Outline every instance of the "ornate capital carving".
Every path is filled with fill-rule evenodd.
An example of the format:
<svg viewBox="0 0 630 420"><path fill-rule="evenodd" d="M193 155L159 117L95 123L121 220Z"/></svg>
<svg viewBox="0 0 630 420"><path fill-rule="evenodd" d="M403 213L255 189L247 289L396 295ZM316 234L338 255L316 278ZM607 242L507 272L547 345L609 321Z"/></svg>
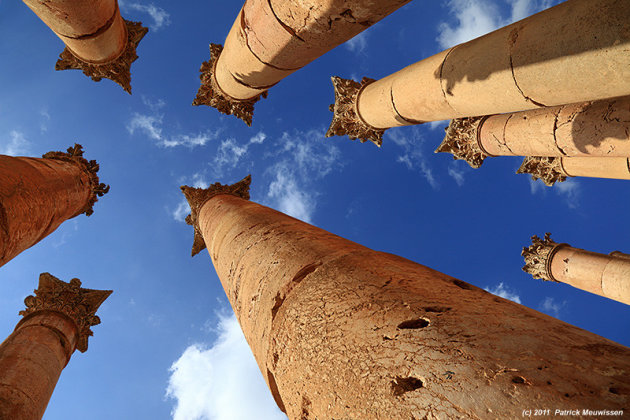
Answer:
<svg viewBox="0 0 630 420"><path fill-rule="evenodd" d="M452 154L454 159L458 159L465 160L472 168L479 168L482 164L485 158L491 156L481 148L479 141L479 129L487 117L469 117L469 118L452 119L447 128L444 140L435 151L435 153L444 152Z"/></svg>
<svg viewBox="0 0 630 420"><path fill-rule="evenodd" d="M82 70L85 75L98 82L105 78L109 79L120 85L125 91L131 94L131 78L130 69L131 65L138 57L136 50L137 46L148 31L148 28L143 27L141 22L136 22L128 21L123 19L127 29L127 43L125 48L119 57L110 62L101 64L94 64L83 61L72 53L69 48L65 48L55 66L55 70L67 70L71 69Z"/></svg>
<svg viewBox="0 0 630 420"><path fill-rule="evenodd" d="M551 260L558 249L563 246L568 246L568 244L559 244L553 241L550 237L550 233L546 233L542 240L537 235L531 236L532 244L528 247L524 247L521 254L525 260L525 266L521 269L530 274L535 278L547 281L558 281L552 276L551 269Z"/></svg>
<svg viewBox="0 0 630 420"><path fill-rule="evenodd" d="M529 157L525 157L525 158L516 173L530 173L533 180L541 179L547 186L553 186L555 182L564 182L569 175L563 170L561 157Z"/></svg>
<svg viewBox="0 0 630 420"><path fill-rule="evenodd" d="M246 200L250 198L249 192L251 181L251 175L248 175L240 181L231 185L225 185L218 183L210 185L207 189L199 188L195 188L187 186L181 186L181 189L189 204L191 212L186 218L186 223L193 226L194 230L194 239L191 256L194 256L207 247L202 234L199 228L198 219L200 210L207 201L213 197L224 194L237 196Z"/></svg>
<svg viewBox="0 0 630 420"><path fill-rule="evenodd" d="M41 273L39 280L39 287L34 291L35 296L31 295L25 298L26 309L21 311L19 315L26 316L39 311L48 310L60 312L68 316L77 324L78 332L77 349L83 353L88 349L88 338L93 335L91 327L100 324L100 319L95 314L99 307L111 294L112 290L96 290L81 288L81 280L74 278L68 283L62 281L48 273Z"/></svg>
<svg viewBox="0 0 630 420"><path fill-rule="evenodd" d="M334 76L331 79L334 87L335 95L335 103L329 106L330 111L334 113L331 124L326 134L327 137L348 135L351 140L359 139L363 143L367 140L371 141L379 147L382 145L382 137L385 130L372 127L363 121L357 113L356 104L358 96L362 89L376 80L365 77L359 83L355 81Z"/></svg>
<svg viewBox="0 0 630 420"><path fill-rule="evenodd" d="M53 151L46 153L42 157L46 159L52 159L64 161L79 165L84 170L88 173L89 177L92 194L86 206L75 215L76 216L83 213L89 216L93 214L93 206L98 200L98 198L109 192L110 186L100 182L99 178L97 174L100 168L99 164L94 160L89 161L83 158L83 150L81 144L76 144L72 147L68 148L67 152Z"/></svg>
<svg viewBox="0 0 630 420"><path fill-rule="evenodd" d="M200 74L201 85L193 102L192 105L196 106L203 105L214 107L220 112L227 115L233 115L242 120L250 127L252 124L254 108L254 104L262 98L267 98L267 90L252 98L245 100L238 100L231 97L222 91L215 79L216 66L221 53L223 49L223 45L210 43L210 49L211 57L209 61L203 62L200 69L201 75Z"/></svg>

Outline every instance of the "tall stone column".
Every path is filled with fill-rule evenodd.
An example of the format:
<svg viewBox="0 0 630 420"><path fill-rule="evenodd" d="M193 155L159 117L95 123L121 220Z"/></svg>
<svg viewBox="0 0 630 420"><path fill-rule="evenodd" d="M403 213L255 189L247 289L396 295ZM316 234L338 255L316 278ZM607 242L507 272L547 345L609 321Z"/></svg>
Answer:
<svg viewBox="0 0 630 420"><path fill-rule="evenodd" d="M109 186L99 182L97 174L100 166L93 160L89 161L83 158L82 146L77 144L64 152L48 152L42 158L16 157L0 155L0 267L24 250L34 245L54 231L64 221L84 213L88 216L92 214L94 203L109 190Z"/></svg>
<svg viewBox="0 0 630 420"><path fill-rule="evenodd" d="M335 100L333 121L327 135L348 135L351 139L358 138L380 144L383 131L388 128L431 121L506 113L559 105L630 95L630 32L627 25L630 20L630 2L615 0L568 0L556 6L466 43L461 44L411 65L378 81L364 79L361 83L334 77Z"/></svg>
<svg viewBox="0 0 630 420"><path fill-rule="evenodd" d="M26 309L20 312L24 317L17 325L14 331L0 346L0 420L37 420L42 418L60 375L75 350L85 352L88 347L88 339L92 334L91 327L100 324L100 318L94 314L112 292L82 288L79 279L73 279L67 284L48 273L42 273L34 296L29 296L25 299Z"/></svg>
<svg viewBox="0 0 630 420"><path fill-rule="evenodd" d="M542 240L535 234L532 238L532 245L523 248L522 255L526 261L523 269L535 278L550 281L566 283L574 287L630 305L630 259L628 255L615 251L609 255L601 254L571 247L567 244L559 244L550 239L550 234L546 233Z"/></svg>
<svg viewBox="0 0 630 420"><path fill-rule="evenodd" d="M111 79L131 94L131 83L130 69L131 63L137 59L136 46L148 31L141 23L124 20L121 16L117 0L72 1L62 0L22 0L66 45L56 65L56 70L78 69L95 81L99 81L103 78Z"/></svg>
<svg viewBox="0 0 630 420"><path fill-rule="evenodd" d="M565 181L567 177L578 177L576 176L616 179L621 179L630 180L630 158L612 157L526 157L517 172L530 174L534 180L541 179L547 186L551 186L556 182L561 182Z"/></svg>
<svg viewBox="0 0 630 420"><path fill-rule="evenodd" d="M473 167L478 168L487 156L515 156L575 157L582 156L611 157L630 157L630 96L613 99L552 107L514 113L477 117L455 119L450 122L443 142L436 151L452 153L455 159L463 159Z"/></svg>
<svg viewBox="0 0 630 420"><path fill-rule="evenodd" d="M273 0L247 0L236 19L225 41L225 48L217 44L210 44L211 59L201 65L201 84L193 105L208 105L227 115L234 115L251 126L255 101L267 96L267 90L284 78L340 44L350 39L411 0L315 0L295 1Z"/></svg>
<svg viewBox="0 0 630 420"><path fill-rule="evenodd" d="M536 407L558 409L623 409L630 401L630 349L510 301L498 297L462 281L400 257L370 249L248 200L250 177L232 186L213 184L207 190L182 187L192 209L187 221L195 228L194 254L206 248L264 377L280 409L292 419L520 418L524 410Z"/></svg>

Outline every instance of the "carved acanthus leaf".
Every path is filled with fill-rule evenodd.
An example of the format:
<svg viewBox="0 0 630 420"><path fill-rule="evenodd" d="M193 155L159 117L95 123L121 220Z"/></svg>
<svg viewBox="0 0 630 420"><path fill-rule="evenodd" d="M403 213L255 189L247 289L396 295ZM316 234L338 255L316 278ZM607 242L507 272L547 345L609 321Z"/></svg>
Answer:
<svg viewBox="0 0 630 420"><path fill-rule="evenodd" d="M539 238L537 235L531 236L532 244L528 247L524 247L521 254L525 260L525 266L522 267L522 270L530 274L535 278L547 281L556 281L551 274L551 268L550 266L552 257L560 246L565 246L568 244L559 244L553 241L550 236L550 233L546 233L543 239Z"/></svg>
<svg viewBox="0 0 630 420"><path fill-rule="evenodd" d="M332 78L335 94L335 103L330 105L329 109L333 114L332 122L326 134L327 137L348 135L351 140L359 139L363 144L367 139L371 141L379 147L382 145L382 137L385 130L372 127L363 121L357 113L356 106L357 99L360 91L365 87L376 80L364 77L360 83L355 81L334 76Z"/></svg>
<svg viewBox="0 0 630 420"><path fill-rule="evenodd" d="M240 181L231 185L224 185L217 182L205 189L186 186L181 186L181 189L189 204L191 212L186 218L186 223L193 226L194 230L194 239L192 251L192 256L194 256L207 247L199 227L198 219L202 206L210 199L218 195L233 195L248 200L250 197L249 192L251 181L251 175L248 175Z"/></svg>
<svg viewBox="0 0 630 420"><path fill-rule="evenodd" d="M529 156L524 159L522 164L517 171L516 174L525 173L530 173L533 180L541 179L547 186L553 186L555 182L564 182L569 175L563 170L561 157L533 157Z"/></svg>
<svg viewBox="0 0 630 420"><path fill-rule="evenodd" d="M88 338L93 335L91 327L100 324L100 320L96 313L101 304L111 295L112 290L97 290L81 288L81 280L74 278L68 283L62 281L47 272L40 275L38 288L34 291L35 295L31 295L25 298L26 309L20 311L20 315L26 316L39 311L46 310L61 312L69 317L77 324L78 332L77 349L83 353L88 349Z"/></svg>
<svg viewBox="0 0 630 420"><path fill-rule="evenodd" d="M109 192L110 186L100 182L97 172L99 171L99 164L94 160L87 161L83 156L83 149L81 145L76 143L73 147L68 148L67 152L53 151L46 153L42 157L46 159L53 159L68 162L79 165L84 170L88 173L92 194L85 207L76 214L75 216L83 213L89 216L93 214L93 206L98 201L97 197L101 197Z"/></svg>
<svg viewBox="0 0 630 420"><path fill-rule="evenodd" d="M55 66L55 70L66 70L73 69L82 70L84 74L90 77L95 81L98 82L105 78L109 79L120 85L125 91L131 94L131 78L130 69L131 65L138 57L136 50L137 46L149 29L142 26L141 22L136 22L128 21L123 19L127 29L127 43L125 48L119 57L109 63L97 64L88 63L75 56L66 46Z"/></svg>
<svg viewBox="0 0 630 420"><path fill-rule="evenodd" d="M203 62L200 69L201 75L200 74L201 85L192 104L193 106L204 105L214 107L220 112L227 115L233 115L242 120L250 127L252 124L254 108L254 104L262 98L267 98L267 90L252 98L245 100L238 100L231 97L221 90L216 81L215 76L216 66L220 55L223 49L223 45L210 43L210 50L211 57L209 61Z"/></svg>
<svg viewBox="0 0 630 420"><path fill-rule="evenodd" d="M479 168L483 162L489 155L483 151L479 145L478 136L478 130L481 124L487 117L470 117L468 118L453 119L446 130L445 139L435 151L435 153L444 152L452 154L454 159L458 159L465 160L472 168Z"/></svg>

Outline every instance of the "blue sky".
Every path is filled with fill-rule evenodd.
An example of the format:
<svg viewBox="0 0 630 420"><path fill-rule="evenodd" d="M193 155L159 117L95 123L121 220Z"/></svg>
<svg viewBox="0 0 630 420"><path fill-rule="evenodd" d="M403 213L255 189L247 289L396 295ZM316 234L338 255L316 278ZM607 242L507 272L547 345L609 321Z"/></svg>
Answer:
<svg viewBox="0 0 630 420"><path fill-rule="evenodd" d="M543 283L522 272L521 247L528 245L530 235L551 231L554 239L597 252L630 251L629 182L579 178L549 188L515 173L521 158L490 158L477 171L445 154L433 154L442 139L445 122L388 130L381 148L340 137L323 138L331 118L328 105L334 101L330 76L379 78L452 45L480 35L549 5L541 0L458 0L443 2L414 1L348 43L332 51L270 89L269 98L257 103L252 127L207 107L190 106L199 85L199 65L209 58L209 42L222 43L243 2L140 2L126 0L120 5L125 19L142 21L151 29L138 48L139 59L132 65L132 97L108 79L96 84L77 71L54 72L54 64L64 45L23 3L0 1L0 153L35 156L81 142L87 158L99 161L101 181L111 184L111 192L99 200L91 217L80 216L63 224L56 232L0 268L0 336L7 337L18 321L24 298L36 287L40 272L49 272L66 281L78 276L86 287L115 290L98 312L103 324L95 327L87 354L76 353L62 374L44 419L198 419L281 418L241 335L207 253L190 258L193 230L182 221L188 211L178 186L185 184L200 186L214 182L232 183L252 173L252 199L374 249L401 255L623 344L630 344L630 308L561 284Z"/></svg>

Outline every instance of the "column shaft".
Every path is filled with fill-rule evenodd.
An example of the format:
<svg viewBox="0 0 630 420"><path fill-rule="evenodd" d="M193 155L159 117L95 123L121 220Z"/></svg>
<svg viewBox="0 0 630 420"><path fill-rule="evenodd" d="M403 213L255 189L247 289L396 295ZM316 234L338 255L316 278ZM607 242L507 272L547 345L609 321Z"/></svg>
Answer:
<svg viewBox="0 0 630 420"><path fill-rule="evenodd" d="M370 127L380 129L429 121L505 113L622 96L630 94L630 56L627 52L630 41L628 26L630 19L630 3L616 0L569 0L556 6L466 43L461 44L407 67L393 74L366 86L356 99L357 116ZM333 134L345 134L341 131Z"/></svg>
<svg viewBox="0 0 630 420"><path fill-rule="evenodd" d="M29 248L50 234L63 222L84 212L90 215L97 196L106 193L109 187L99 183L96 173L98 166L95 161L89 162L81 157L82 153L80 148L70 148L71 153L50 152L57 157L43 158L15 157L0 155L0 267L24 250Z"/></svg>
<svg viewBox="0 0 630 420"><path fill-rule="evenodd" d="M116 0L74 1L54 0L50 1L38 0L22 0L26 5L66 44L73 54L85 62L97 64L107 63L116 59L124 51L127 41L127 31Z"/></svg>
<svg viewBox="0 0 630 420"><path fill-rule="evenodd" d="M588 177L630 180L630 158L612 157L526 157L523 162L517 173L527 173L531 175L533 180L540 179L547 185L551 186L556 182L560 182L565 181L567 177Z"/></svg>
<svg viewBox="0 0 630 420"><path fill-rule="evenodd" d="M429 268L394 255L377 252L263 206L223 193L201 201L189 198L193 212L189 220L201 234L223 286L277 404L291 418L457 418L515 418L528 406L580 409L596 407L627 407L628 394L619 395L618 388L629 389L630 350L597 336L487 292Z"/></svg>

